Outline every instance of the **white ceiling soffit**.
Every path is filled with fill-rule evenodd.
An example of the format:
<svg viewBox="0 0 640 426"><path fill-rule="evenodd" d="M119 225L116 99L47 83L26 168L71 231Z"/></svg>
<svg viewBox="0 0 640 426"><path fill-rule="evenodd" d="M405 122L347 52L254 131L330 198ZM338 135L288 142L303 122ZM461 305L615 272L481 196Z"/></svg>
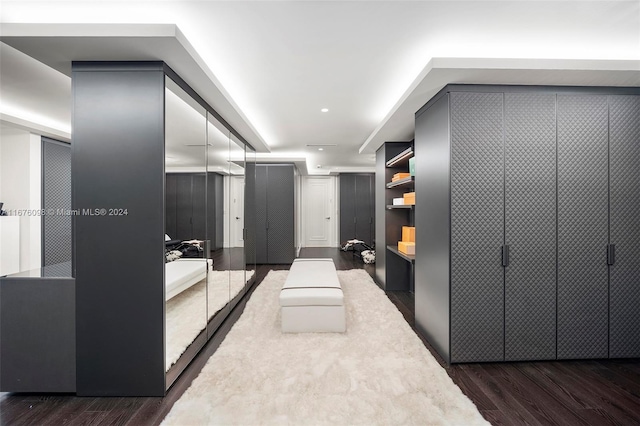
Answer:
<svg viewBox="0 0 640 426"><path fill-rule="evenodd" d="M189 42L175 24L39 24L3 23L0 27L0 41L1 41L66 75L71 77L71 61L164 61L182 78L259 152L270 152L266 143Z"/></svg>
<svg viewBox="0 0 640 426"><path fill-rule="evenodd" d="M489 84L512 85L553 85L576 86L640 86L640 60L515 59L483 58L432 58L423 71L360 148L359 153L374 153L385 141L405 141L413 139L415 127L414 115L422 106L447 84Z"/></svg>

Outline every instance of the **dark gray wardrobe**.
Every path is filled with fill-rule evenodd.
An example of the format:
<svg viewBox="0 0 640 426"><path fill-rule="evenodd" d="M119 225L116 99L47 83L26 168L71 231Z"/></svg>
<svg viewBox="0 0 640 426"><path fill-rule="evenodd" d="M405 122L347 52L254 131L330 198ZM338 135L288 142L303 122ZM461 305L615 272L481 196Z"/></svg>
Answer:
<svg viewBox="0 0 640 426"><path fill-rule="evenodd" d="M621 357L640 357L640 284L640 273L636 263L640 253L640 221L638 217L640 178L640 93L639 89L477 86L447 86L416 114L416 250L415 313L417 326L448 362L505 361Z"/></svg>
<svg viewBox="0 0 640 426"><path fill-rule="evenodd" d="M352 239L359 239L372 246L375 240L375 187L374 174L370 173L368 174L340 174L340 242L343 243Z"/></svg>
<svg viewBox="0 0 640 426"><path fill-rule="evenodd" d="M256 264L285 264L292 263L295 257L295 166L291 164L256 164L255 169L255 180L247 178L245 191L249 194L248 200L255 200L255 230L255 241L248 239L246 244L255 245Z"/></svg>
<svg viewBox="0 0 640 426"><path fill-rule="evenodd" d="M166 216L166 231L171 239L182 240L189 240L198 235L207 235L211 237L210 246L212 250L223 247L223 176L216 173L207 173L206 179L204 173L167 173L165 190ZM204 200L208 203L205 209Z"/></svg>

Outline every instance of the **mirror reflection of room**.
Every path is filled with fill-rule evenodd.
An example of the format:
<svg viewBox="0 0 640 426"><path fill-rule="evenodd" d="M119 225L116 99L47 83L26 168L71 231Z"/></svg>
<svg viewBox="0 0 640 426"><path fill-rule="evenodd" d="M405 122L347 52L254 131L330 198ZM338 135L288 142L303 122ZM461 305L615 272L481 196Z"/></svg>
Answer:
<svg viewBox="0 0 640 426"><path fill-rule="evenodd" d="M166 81L165 167L166 178L165 187L165 285L166 349L165 366L167 371L201 333L206 333L207 317L207 271L211 269L212 261L208 254L210 243L207 232L208 218L207 199L208 181L206 171L207 140L206 111L175 83L167 77Z"/></svg>
<svg viewBox="0 0 640 426"><path fill-rule="evenodd" d="M230 167L229 162L229 131L212 114L208 114L207 121L207 139L208 143L207 160L207 171L208 181L214 189L209 193L208 204L210 215L208 235L212 242L209 255L213 261L213 269L209 274L207 286L207 317L209 321L230 302L230 283L229 254L225 247L228 243L228 220L229 202L228 179Z"/></svg>

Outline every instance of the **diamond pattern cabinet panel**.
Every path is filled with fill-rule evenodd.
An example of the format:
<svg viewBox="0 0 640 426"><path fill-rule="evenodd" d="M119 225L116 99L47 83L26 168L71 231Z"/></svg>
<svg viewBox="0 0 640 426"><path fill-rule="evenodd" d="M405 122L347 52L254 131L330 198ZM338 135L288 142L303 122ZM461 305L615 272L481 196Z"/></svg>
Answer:
<svg viewBox="0 0 640 426"><path fill-rule="evenodd" d="M256 229L255 233L256 245L255 249L256 253L256 264L264 264L268 263L268 253L267 230L268 221L267 216L267 174L268 166L260 165L256 165L255 178L255 199Z"/></svg>
<svg viewBox="0 0 640 426"><path fill-rule="evenodd" d="M628 357L640 357L640 134L640 96L621 96L609 96L610 139L610 242L616 246L615 264L610 267L610 339L609 354L611 358Z"/></svg>
<svg viewBox="0 0 640 426"><path fill-rule="evenodd" d="M42 180L43 190L43 209L65 210L71 210L71 150L69 145L43 138L42 142L43 168ZM72 219L71 215L56 214L54 215L44 215L43 220L43 231L42 235L43 247L43 266L71 261L72 253Z"/></svg>
<svg viewBox="0 0 640 426"><path fill-rule="evenodd" d="M608 240L608 110L607 96L587 95L558 95L557 104L558 166L558 272L557 355L558 359L605 358L608 354L608 269L606 261L606 247Z"/></svg>
<svg viewBox="0 0 640 426"><path fill-rule="evenodd" d="M461 92L451 94L451 314L451 362L496 361L504 359L504 273L501 263L501 247L504 241L503 234L503 127L502 123L503 97L502 93L479 93Z"/></svg>
<svg viewBox="0 0 640 426"><path fill-rule="evenodd" d="M267 170L267 218L268 222L267 237L267 264L283 264L292 263L295 257L294 225L294 165L268 165Z"/></svg>
<svg viewBox="0 0 640 426"><path fill-rule="evenodd" d="M555 359L556 353L556 149L555 94L515 93L505 93L505 241L510 247L510 262L505 271L505 361Z"/></svg>

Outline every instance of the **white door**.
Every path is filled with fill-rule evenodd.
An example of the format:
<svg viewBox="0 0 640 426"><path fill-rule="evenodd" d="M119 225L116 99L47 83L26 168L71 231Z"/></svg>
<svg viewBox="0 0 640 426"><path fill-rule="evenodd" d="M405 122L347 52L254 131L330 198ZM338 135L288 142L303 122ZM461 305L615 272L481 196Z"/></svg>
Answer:
<svg viewBox="0 0 640 426"><path fill-rule="evenodd" d="M305 177L303 189L303 226L304 243L305 247L332 247L336 246L335 238L336 218L335 204L336 182L335 177Z"/></svg>
<svg viewBox="0 0 640 426"><path fill-rule="evenodd" d="M244 245L243 237L244 221L244 177L235 176L231 178L231 189L230 193L231 197L230 201L231 207L231 219L230 217L231 224L230 228L231 232L230 238L231 242L230 247L243 247Z"/></svg>

